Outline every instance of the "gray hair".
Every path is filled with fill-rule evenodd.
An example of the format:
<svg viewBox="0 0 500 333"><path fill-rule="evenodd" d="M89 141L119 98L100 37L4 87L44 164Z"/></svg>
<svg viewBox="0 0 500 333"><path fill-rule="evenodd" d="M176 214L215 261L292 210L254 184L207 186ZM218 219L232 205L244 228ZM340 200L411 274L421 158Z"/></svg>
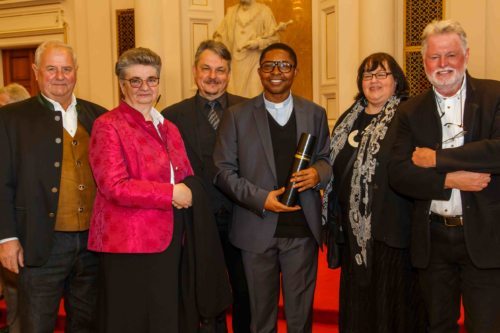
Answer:
<svg viewBox="0 0 500 333"><path fill-rule="evenodd" d="M77 59L72 47L69 45L61 41L55 40L48 40L50 41L46 41L39 45L35 52L35 66L38 67L40 66L42 54L49 48L58 48L67 50L68 52L71 56L75 67L77 66Z"/></svg>
<svg viewBox="0 0 500 333"><path fill-rule="evenodd" d="M227 61L229 72L231 69L231 61L232 59L231 54L227 47L221 42L213 40L205 40L200 43L195 54L194 65L196 66L200 59L201 55L205 50L209 50L213 52L223 59Z"/></svg>
<svg viewBox="0 0 500 333"><path fill-rule="evenodd" d="M162 65L160 56L148 48L139 47L130 49L121 54L118 59L115 66L115 73L119 79L125 79L125 70L129 67L133 65L147 65L151 66L155 68L158 76L160 75Z"/></svg>
<svg viewBox="0 0 500 333"><path fill-rule="evenodd" d="M4 87L0 87L0 94L4 94L8 95L10 101L8 102L11 103L16 102L30 98L30 94L29 93L25 87L17 83L12 83Z"/></svg>
<svg viewBox="0 0 500 333"><path fill-rule="evenodd" d="M427 48L427 42L429 37L435 35L451 33L454 33L458 35L461 41L464 54L468 47L467 36L463 28L458 21L451 20L434 20L426 26L422 33L421 42L422 47L421 52L423 57Z"/></svg>

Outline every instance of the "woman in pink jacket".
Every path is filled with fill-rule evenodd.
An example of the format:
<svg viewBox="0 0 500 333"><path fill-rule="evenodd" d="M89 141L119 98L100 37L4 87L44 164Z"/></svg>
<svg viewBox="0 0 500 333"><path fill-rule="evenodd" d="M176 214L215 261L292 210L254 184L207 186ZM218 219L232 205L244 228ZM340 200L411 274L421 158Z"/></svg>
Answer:
<svg viewBox="0 0 500 333"><path fill-rule="evenodd" d="M188 208L192 201L190 188L179 182L193 173L180 135L176 127L164 118L154 107L157 98L161 63L160 57L149 49L136 48L124 52L118 59L115 69L123 96L119 106L97 119L93 127L90 145L90 161L98 189L95 201L89 236L89 249L101 253L99 319L99 332L178 332L178 279L182 232L182 225L174 223L173 208Z"/></svg>

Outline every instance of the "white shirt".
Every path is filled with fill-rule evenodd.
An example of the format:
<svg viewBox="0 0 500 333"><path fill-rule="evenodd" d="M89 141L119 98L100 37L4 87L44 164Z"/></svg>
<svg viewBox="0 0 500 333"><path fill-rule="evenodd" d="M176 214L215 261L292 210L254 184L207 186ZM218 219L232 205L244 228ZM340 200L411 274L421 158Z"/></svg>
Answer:
<svg viewBox="0 0 500 333"><path fill-rule="evenodd" d="M445 97L440 94L434 89L434 91L436 98L436 102L441 119L442 131L442 149L453 148L463 146L464 142L464 134L460 134L463 130L463 119L466 94L466 80L465 76L462 85L458 92L454 95L450 97ZM456 189L452 189L450 200L446 201L440 200L433 200L431 203L431 211L437 214L445 216L451 216L462 215L462 205L460 193L460 190Z"/></svg>
<svg viewBox="0 0 500 333"><path fill-rule="evenodd" d="M78 123L78 116L76 108L76 97L72 94L72 100L70 104L66 110L61 106L59 102L53 100L42 94L45 99L50 102L53 106L55 111L59 111L62 113L63 127L69 134L72 138L76 134Z"/></svg>
<svg viewBox="0 0 500 333"><path fill-rule="evenodd" d="M158 129L158 124L164 124L164 118L158 110L153 107L152 108L150 112L150 115L152 119L153 124L155 127L158 133L163 140L166 140L166 138L163 138L161 134ZM175 184L175 178L174 171L171 161L170 164L170 169L171 173L170 182L171 184Z"/></svg>
<svg viewBox="0 0 500 333"><path fill-rule="evenodd" d="M291 92L290 93L286 100L280 103L274 103L266 99L264 95L263 96L266 110L269 112L274 119L280 126L284 126L288 121L290 117L293 110L293 98Z"/></svg>

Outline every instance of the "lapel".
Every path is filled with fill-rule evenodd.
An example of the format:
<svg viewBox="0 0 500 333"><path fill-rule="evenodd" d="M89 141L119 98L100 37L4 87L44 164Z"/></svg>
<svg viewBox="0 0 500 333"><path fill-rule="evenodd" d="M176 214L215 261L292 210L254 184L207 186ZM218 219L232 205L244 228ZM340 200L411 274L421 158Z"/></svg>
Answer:
<svg viewBox="0 0 500 333"><path fill-rule="evenodd" d="M91 117L91 112L87 111L85 106L78 98L77 100L76 108L77 114L77 118L78 120L87 131L90 135L92 128L93 120Z"/></svg>
<svg viewBox="0 0 500 333"><path fill-rule="evenodd" d="M425 117L421 118L424 122L421 124L422 131L426 133L426 135L430 134L432 137L431 139L434 146L429 148L437 149L441 149L442 139L442 134L441 117L439 113L436 98L434 92L431 87L427 92L424 98L420 107L421 112L425 112L427 109L429 113L429 118ZM430 128L426 131L426 127L430 127L432 126L435 128ZM427 122L430 117L433 120Z"/></svg>
<svg viewBox="0 0 500 333"><path fill-rule="evenodd" d="M477 119L476 115L479 108L479 104L475 101L474 97L474 93L475 89L472 78L467 74L467 81L466 86L467 84L466 98L464 108L464 129L466 132L464 138L465 143L471 141L475 123L473 122Z"/></svg>
<svg viewBox="0 0 500 333"><path fill-rule="evenodd" d="M177 126L182 126L183 138L185 144L190 146L197 157L201 162L202 157L201 150L198 133L198 127L196 103L196 98L195 96L187 100L186 108L184 112L179 112L179 118L184 118L177 122L179 125Z"/></svg>
<svg viewBox="0 0 500 333"><path fill-rule="evenodd" d="M267 116L267 111L265 107L263 98L262 94L255 98L252 111L255 122L261 143L264 150L264 155L265 155L274 178L277 182L276 168L272 146L272 142Z"/></svg>
<svg viewBox="0 0 500 333"><path fill-rule="evenodd" d="M297 143L298 144L302 133L308 133L314 135L313 127L315 125L309 122L314 118L306 116L308 111L305 106L302 99L294 95L293 96L294 110L296 119Z"/></svg>

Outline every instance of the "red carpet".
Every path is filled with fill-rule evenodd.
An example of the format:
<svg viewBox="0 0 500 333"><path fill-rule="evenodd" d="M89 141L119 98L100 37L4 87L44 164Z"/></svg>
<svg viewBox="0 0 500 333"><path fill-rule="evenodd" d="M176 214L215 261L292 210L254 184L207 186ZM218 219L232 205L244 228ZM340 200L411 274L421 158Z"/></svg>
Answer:
<svg viewBox="0 0 500 333"><path fill-rule="evenodd" d="M338 328L337 324L338 318L338 290L340 274L340 269L331 270L326 267L325 253L320 253L319 258L318 278L314 302L313 333L338 333ZM64 310L61 303L57 325L55 333L64 333ZM286 328L282 308L280 305L278 329L280 333L286 332ZM5 303L2 299L0 302L0 328L5 325L6 312L5 311ZM461 326L460 333L466 333L465 329ZM459 322L463 325L463 315ZM231 326L229 331L232 333ZM228 323L230 327L230 319Z"/></svg>

